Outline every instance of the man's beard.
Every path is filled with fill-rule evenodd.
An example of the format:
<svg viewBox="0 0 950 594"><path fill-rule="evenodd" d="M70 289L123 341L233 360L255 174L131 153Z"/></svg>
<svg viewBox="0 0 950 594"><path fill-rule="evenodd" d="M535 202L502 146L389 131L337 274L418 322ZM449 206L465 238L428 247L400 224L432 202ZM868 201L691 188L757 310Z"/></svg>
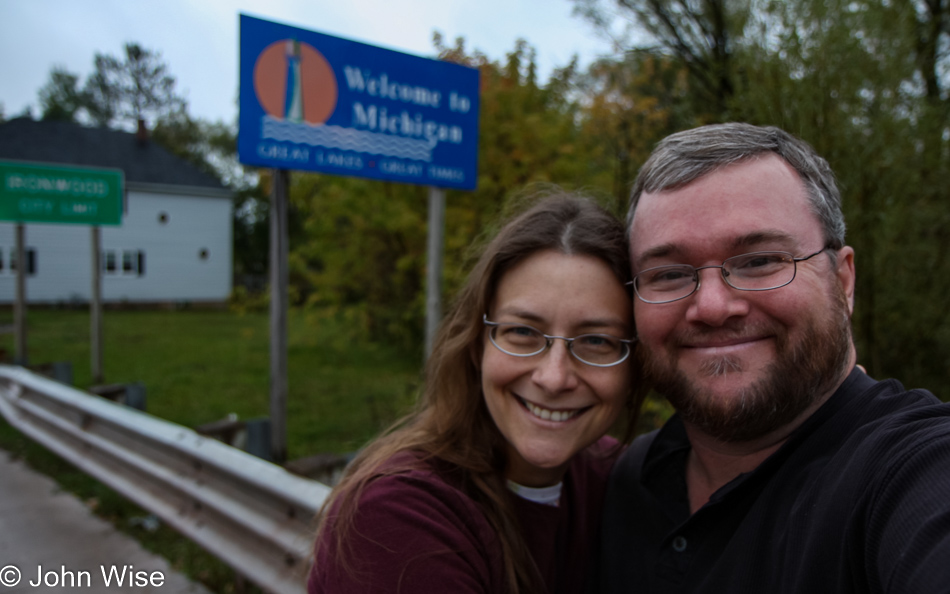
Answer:
<svg viewBox="0 0 950 594"><path fill-rule="evenodd" d="M652 383L660 393L664 394L685 422L694 426L710 436L725 442L744 442L762 437L788 424L825 395L845 373L851 350L851 332L848 306L844 294L838 289L830 315L811 318L797 344L791 345L786 327L775 328L776 357L766 368L761 378L728 398L717 397L704 390L700 382L693 381L681 370L676 367L676 350L664 360L648 352L641 346L638 353L644 365L646 380ZM714 377L742 371L741 358L719 357L703 363L698 373L701 377Z"/></svg>

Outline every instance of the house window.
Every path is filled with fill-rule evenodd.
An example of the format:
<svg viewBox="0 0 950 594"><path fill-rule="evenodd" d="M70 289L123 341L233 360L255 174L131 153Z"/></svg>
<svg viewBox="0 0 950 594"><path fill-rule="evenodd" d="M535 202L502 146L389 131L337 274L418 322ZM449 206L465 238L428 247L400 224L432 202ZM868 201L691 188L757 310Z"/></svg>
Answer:
<svg viewBox="0 0 950 594"><path fill-rule="evenodd" d="M103 250L103 270L106 275L123 276L127 277L131 276L136 277L144 276L145 272L145 254L143 250L123 250L120 252L117 250Z"/></svg>
<svg viewBox="0 0 950 594"><path fill-rule="evenodd" d="M137 276L143 276L145 273L145 256L144 251L140 250L123 250L122 272L124 275Z"/></svg>
<svg viewBox="0 0 950 594"><path fill-rule="evenodd" d="M116 261L116 254L114 250L105 250L103 256L103 269L106 274L116 274L117 270Z"/></svg>
<svg viewBox="0 0 950 594"><path fill-rule="evenodd" d="M32 276L36 274L36 250L33 248L26 248L26 274ZM17 253L16 248L11 248L10 253L9 269L12 274L17 270ZM0 254L0 259L2 259L2 254Z"/></svg>

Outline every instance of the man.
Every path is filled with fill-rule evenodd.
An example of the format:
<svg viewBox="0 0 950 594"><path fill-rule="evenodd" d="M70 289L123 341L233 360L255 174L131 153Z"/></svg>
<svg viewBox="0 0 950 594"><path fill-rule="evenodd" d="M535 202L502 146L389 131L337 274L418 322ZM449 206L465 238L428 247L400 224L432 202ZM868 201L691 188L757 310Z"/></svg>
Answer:
<svg viewBox="0 0 950 594"><path fill-rule="evenodd" d="M845 244L839 192L828 164L805 143L780 130L740 124L701 127L665 138L644 166L634 186L628 218L635 294L634 309L641 357L647 377L678 411L660 431L638 438L615 466L607 497L602 530L600 588L602 592L799 594L873 592L929 593L950 591L950 409L925 390L906 391L897 381L875 382L858 367L850 327L855 284L854 250Z"/></svg>

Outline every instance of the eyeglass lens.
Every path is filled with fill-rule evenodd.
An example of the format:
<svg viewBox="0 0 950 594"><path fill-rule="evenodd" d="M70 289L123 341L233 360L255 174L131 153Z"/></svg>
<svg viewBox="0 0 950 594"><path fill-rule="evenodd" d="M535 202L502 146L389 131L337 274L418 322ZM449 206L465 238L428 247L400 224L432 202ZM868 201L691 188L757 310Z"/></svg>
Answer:
<svg viewBox="0 0 950 594"><path fill-rule="evenodd" d="M585 363L597 365L608 365L620 362L626 357L629 347L619 339L609 335L597 334L585 334L568 341L568 347L575 357ZM540 353L548 348L548 339L539 331L529 326L517 324L500 324L491 328L490 336L494 344L506 353L521 356L528 356Z"/></svg>

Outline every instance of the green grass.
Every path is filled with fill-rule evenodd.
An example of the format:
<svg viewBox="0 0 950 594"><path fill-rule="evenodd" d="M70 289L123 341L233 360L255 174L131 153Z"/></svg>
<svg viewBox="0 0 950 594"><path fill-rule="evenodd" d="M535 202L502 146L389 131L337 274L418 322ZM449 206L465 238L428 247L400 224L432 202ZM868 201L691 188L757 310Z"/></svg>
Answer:
<svg viewBox="0 0 950 594"><path fill-rule="evenodd" d="M147 391L148 413L190 427L214 421L234 412L242 419L269 416L269 322L267 314L188 310L184 311L104 311L103 371L106 383L143 382ZM322 452L346 453L355 450L408 409L416 395L421 359L395 348L354 339L342 322L302 311L291 311L288 318L288 355L287 439L288 455L291 459ZM30 364L72 361L75 387L86 389L91 383L89 311L65 310L30 310L28 314L28 352ZM0 346L13 355L13 335L1 335Z"/></svg>

